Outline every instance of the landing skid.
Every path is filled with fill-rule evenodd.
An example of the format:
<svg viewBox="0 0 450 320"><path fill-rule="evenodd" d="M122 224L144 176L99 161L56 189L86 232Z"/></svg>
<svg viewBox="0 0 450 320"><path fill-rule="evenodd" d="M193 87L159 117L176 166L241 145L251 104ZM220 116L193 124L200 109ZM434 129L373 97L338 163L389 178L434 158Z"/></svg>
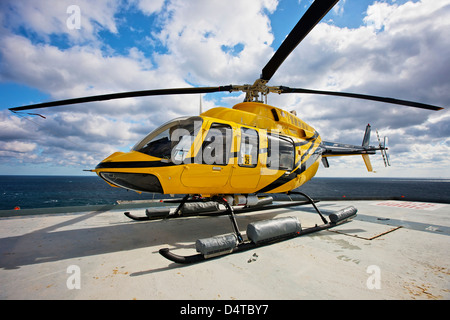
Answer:
<svg viewBox="0 0 450 320"><path fill-rule="evenodd" d="M305 194L300 192L292 192L289 194L297 194L305 197L308 201L293 201L285 204L271 205L256 207L243 208L235 211L233 207L229 205L226 199L221 197L214 197L209 200L218 204L222 204L227 209L212 212L208 212L196 215L209 215L226 214L229 216L232 223L234 233L214 237L210 238L197 240L196 247L198 254L185 256L175 254L167 248L160 249L159 252L162 256L173 262L183 264L197 263L212 258L220 256L244 251L290 239L316 232L332 228L336 226L347 222L356 216L357 209L351 206L329 215L330 222L322 214L315 204L315 201ZM239 230L235 217L235 213L257 211L303 205L311 204L319 215L323 224L308 228L302 229L298 220L294 217L287 217L269 220L265 220L252 223L247 226L247 236L248 240L244 240ZM180 203L174 214L169 214L162 218L174 218L182 216L180 213L182 206L189 201L200 201L204 203L205 199L190 199L187 195ZM154 216L147 214L147 217L134 217L128 213L125 214L135 220L149 220L158 219L153 211Z"/></svg>
<svg viewBox="0 0 450 320"><path fill-rule="evenodd" d="M245 241L239 244L227 252L210 256L199 253L194 255L186 256L178 255L171 252L169 248L164 248L159 250L160 254L167 259L176 263L183 264L197 263L205 260L210 259L224 255L250 250L255 248L264 246L284 241L305 235L323 230L329 229L343 223L347 222L356 215L356 210L354 207L355 213L350 217L349 217L344 221L337 223L332 222L325 224L304 229L299 233L279 237L270 241L265 241L261 243L256 243L252 241Z"/></svg>

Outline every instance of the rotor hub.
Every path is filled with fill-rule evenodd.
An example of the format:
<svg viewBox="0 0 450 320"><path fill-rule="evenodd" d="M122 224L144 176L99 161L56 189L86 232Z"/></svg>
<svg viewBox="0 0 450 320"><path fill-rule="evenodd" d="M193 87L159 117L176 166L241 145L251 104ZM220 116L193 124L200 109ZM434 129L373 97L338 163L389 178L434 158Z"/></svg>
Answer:
<svg viewBox="0 0 450 320"><path fill-rule="evenodd" d="M281 93L281 87L275 87L267 86L268 80L261 79L257 79L253 85L248 84L240 85L233 85L231 91L241 91L246 93L245 97L244 102L254 102L267 103L267 95L271 92Z"/></svg>

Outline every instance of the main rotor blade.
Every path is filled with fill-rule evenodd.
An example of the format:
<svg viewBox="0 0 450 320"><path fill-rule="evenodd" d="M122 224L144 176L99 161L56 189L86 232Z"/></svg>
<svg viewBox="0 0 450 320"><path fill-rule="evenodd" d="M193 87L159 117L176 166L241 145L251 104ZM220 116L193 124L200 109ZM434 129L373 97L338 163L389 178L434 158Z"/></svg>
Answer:
<svg viewBox="0 0 450 320"><path fill-rule="evenodd" d="M369 95L350 93L343 92L323 91L307 89L299 88L292 88L281 86L280 89L280 93L296 93L315 94L324 95L339 96L353 98L382 102L413 107L430 110L437 111L444 109L441 107L420 103L416 102L385 97L381 97Z"/></svg>
<svg viewBox="0 0 450 320"><path fill-rule="evenodd" d="M230 86L208 87L177 88L167 89L145 90L141 91L125 92L92 96L69 99L35 104L12 108L8 108L13 112L34 109L52 107L75 104L98 101L136 97L163 95L188 94L210 93L224 91L231 91L233 86L229 85Z"/></svg>
<svg viewBox="0 0 450 320"><path fill-rule="evenodd" d="M308 34L315 26L339 0L315 0L293 29L286 38L270 60L262 70L261 79L264 80L269 81L280 66L289 55L295 48Z"/></svg>

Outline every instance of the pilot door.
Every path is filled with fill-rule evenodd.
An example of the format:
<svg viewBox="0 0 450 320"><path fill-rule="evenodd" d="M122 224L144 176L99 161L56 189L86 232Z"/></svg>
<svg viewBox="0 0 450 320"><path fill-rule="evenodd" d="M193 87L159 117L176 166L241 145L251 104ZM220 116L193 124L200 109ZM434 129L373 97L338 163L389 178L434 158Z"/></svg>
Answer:
<svg viewBox="0 0 450 320"><path fill-rule="evenodd" d="M214 122L210 126L206 133L203 133L203 138L199 150L194 150L195 156L192 164L186 164L181 176L181 183L187 187L222 187L226 185L229 179L231 168L228 164L229 163L231 150L233 139L233 131L230 125ZM193 148L196 149L194 144Z"/></svg>

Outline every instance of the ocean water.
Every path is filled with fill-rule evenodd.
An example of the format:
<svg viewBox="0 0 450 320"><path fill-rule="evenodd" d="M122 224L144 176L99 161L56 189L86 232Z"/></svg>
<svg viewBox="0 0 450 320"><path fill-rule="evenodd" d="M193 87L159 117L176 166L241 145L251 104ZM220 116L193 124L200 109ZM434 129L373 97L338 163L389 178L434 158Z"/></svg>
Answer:
<svg viewBox="0 0 450 320"><path fill-rule="evenodd" d="M17 206L23 209L60 207L115 204L117 200L135 200L158 199L162 195L142 194L110 186L97 176L0 176L0 210L11 210ZM406 179L384 178L315 178L298 189L317 200L338 199L401 199L411 201L421 201L450 203L450 179Z"/></svg>

